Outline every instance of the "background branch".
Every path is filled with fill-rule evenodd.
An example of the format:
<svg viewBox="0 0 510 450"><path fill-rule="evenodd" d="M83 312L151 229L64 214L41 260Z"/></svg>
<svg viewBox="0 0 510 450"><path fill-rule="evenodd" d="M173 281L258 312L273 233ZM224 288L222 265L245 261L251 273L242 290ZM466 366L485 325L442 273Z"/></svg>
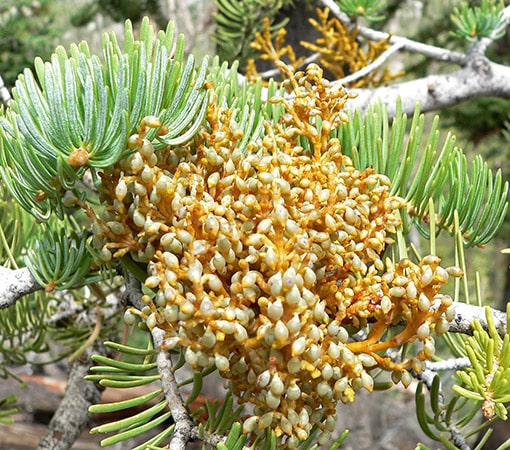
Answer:
<svg viewBox="0 0 510 450"><path fill-rule="evenodd" d="M420 103L422 112L435 111L459 104L475 98L491 96L510 99L510 68L490 61L483 56L472 60L466 67L448 74L440 75L433 75L409 81L371 89L353 89L349 92L357 93L357 97L349 101L346 106L351 109L359 108L364 111L370 105L379 101L386 105L389 117L395 117L396 111L397 99L401 98L403 113L412 114L417 104Z"/></svg>
<svg viewBox="0 0 510 450"><path fill-rule="evenodd" d="M85 381L84 378L88 373L94 363L90 357L95 354L106 355L106 348L99 339L83 353L81 357L74 362L70 367L68 382L64 396L48 427L47 433L43 438L38 446L38 450L66 450L70 448L85 428L89 425L90 415L88 408L92 405L100 402L102 388L98 384L90 381Z"/></svg>
<svg viewBox="0 0 510 450"><path fill-rule="evenodd" d="M389 44L401 44L403 50L423 55L431 59L463 65L466 60L466 55L463 53L451 51L447 49L426 44L389 33L374 30L368 27L361 26L357 26L358 35L370 40L377 41L389 39ZM336 3L332 0L318 0L321 4L329 9L331 13L343 23L351 27L355 26L349 16L342 12Z"/></svg>

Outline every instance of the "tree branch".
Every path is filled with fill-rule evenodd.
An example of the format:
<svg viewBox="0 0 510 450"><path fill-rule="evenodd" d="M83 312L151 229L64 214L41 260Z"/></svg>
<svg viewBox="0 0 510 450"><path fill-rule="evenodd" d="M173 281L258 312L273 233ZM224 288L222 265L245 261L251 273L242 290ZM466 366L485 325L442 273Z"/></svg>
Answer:
<svg viewBox="0 0 510 450"><path fill-rule="evenodd" d="M172 370L171 369L173 364L167 351L161 350L165 337L165 331L155 326L151 331L155 348L160 348L157 357L158 372L162 375L161 382L164 393L169 405L170 412L175 422L175 427L169 447L170 450L184 450L188 442L198 436L198 431L185 406Z"/></svg>
<svg viewBox="0 0 510 450"><path fill-rule="evenodd" d="M455 316L449 325L449 332L460 333L468 335L473 335L472 323L476 320L478 320L484 330L488 330L486 311L486 307L484 306L469 305L461 302L454 302L455 312ZM499 335L503 337L507 331L507 318L505 313L496 309L490 308L490 310L495 327Z"/></svg>
<svg viewBox="0 0 510 450"><path fill-rule="evenodd" d="M155 349L159 349L157 357L158 372L162 375L161 384L173 419L175 423L175 429L170 444L170 450L184 450L188 441L198 438L198 429L186 409L175 378L172 368L172 362L168 352L162 349L166 334L164 330L154 327L151 331ZM128 280L124 297L128 303L141 310L145 305L141 299L142 295L140 288L140 284L132 274L127 273L126 276Z"/></svg>
<svg viewBox="0 0 510 450"><path fill-rule="evenodd" d="M450 358L445 360L439 361L426 361L426 370L430 372L436 372L450 370L456 370L464 368L471 366L471 362L468 357L461 357L457 358Z"/></svg>
<svg viewBox="0 0 510 450"><path fill-rule="evenodd" d="M27 268L15 269L11 269L1 266L0 267L0 278L2 279L2 283L0 283L0 309L8 308L14 304L19 299L25 295L32 293L43 288L35 279Z"/></svg>
<svg viewBox="0 0 510 450"><path fill-rule="evenodd" d="M82 432L89 425L90 415L87 409L92 405L100 402L102 388L98 384L90 381L85 381L84 378L88 373L93 364L91 357L94 354L106 355L106 348L101 342L97 341L92 346L88 348L82 356L72 364L64 397L48 426L48 430L38 446L38 450L66 450L70 448Z"/></svg>
<svg viewBox="0 0 510 450"><path fill-rule="evenodd" d="M510 68L490 61L484 57L473 58L466 67L448 74L430 76L414 80L371 89L353 89L349 92L357 93L357 97L347 102L347 107L351 109L360 108L363 112L370 105L379 101L387 106L389 117L395 117L396 111L397 99L401 98L403 113L412 114L417 104L421 104L421 111L425 112L443 109L475 98L492 96L502 98L510 99Z"/></svg>

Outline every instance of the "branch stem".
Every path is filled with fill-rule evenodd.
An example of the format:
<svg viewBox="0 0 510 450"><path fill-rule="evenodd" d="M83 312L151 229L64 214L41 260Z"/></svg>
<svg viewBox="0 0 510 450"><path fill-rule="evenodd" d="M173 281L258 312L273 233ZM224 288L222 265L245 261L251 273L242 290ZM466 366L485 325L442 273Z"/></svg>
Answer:
<svg viewBox="0 0 510 450"><path fill-rule="evenodd" d="M2 283L0 283L0 310L12 306L22 297L43 288L32 275L28 269L29 268L11 269L1 266L0 267L0 278L2 279Z"/></svg>

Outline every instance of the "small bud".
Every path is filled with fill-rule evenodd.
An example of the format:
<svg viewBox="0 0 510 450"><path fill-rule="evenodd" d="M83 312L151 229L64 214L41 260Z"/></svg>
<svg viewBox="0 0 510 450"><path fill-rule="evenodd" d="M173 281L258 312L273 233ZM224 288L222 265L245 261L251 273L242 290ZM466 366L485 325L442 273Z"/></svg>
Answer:
<svg viewBox="0 0 510 450"><path fill-rule="evenodd" d="M259 416L251 416L246 419L243 423L243 434L246 434L254 431L256 428L259 421Z"/></svg>
<svg viewBox="0 0 510 450"><path fill-rule="evenodd" d="M417 335L418 339L422 340L422 341L430 336L430 326L428 322L424 322L423 324L418 327L417 331Z"/></svg>
<svg viewBox="0 0 510 450"><path fill-rule="evenodd" d="M286 392L286 396L287 400L291 401L296 400L301 397L301 390L298 385L297 385L295 380L292 380L288 387Z"/></svg>
<svg viewBox="0 0 510 450"><path fill-rule="evenodd" d="M273 378L270 385L270 389L273 394L279 396L281 396L285 390L285 386L278 373L276 373L273 377Z"/></svg>
<svg viewBox="0 0 510 450"><path fill-rule="evenodd" d="M292 356L298 356L304 353L304 352L306 348L306 339L302 336L295 340L292 344L291 350L292 352Z"/></svg>
<svg viewBox="0 0 510 450"><path fill-rule="evenodd" d="M219 371L228 371L230 367L229 359L224 356L217 353L215 355L215 364Z"/></svg>

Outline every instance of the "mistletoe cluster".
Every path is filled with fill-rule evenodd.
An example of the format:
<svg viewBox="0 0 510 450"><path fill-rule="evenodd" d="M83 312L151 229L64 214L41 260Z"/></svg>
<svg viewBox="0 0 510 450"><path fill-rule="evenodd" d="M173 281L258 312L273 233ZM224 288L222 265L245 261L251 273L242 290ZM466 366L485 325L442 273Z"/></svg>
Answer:
<svg viewBox="0 0 510 450"><path fill-rule="evenodd" d="M249 144L245 154L237 147L245 135L233 118L231 109L218 107L213 94L205 124L196 139L177 147L170 146L156 153L144 134L144 127L160 128L160 119L146 116L141 130L127 141L134 151L102 175L101 195L107 207L95 228L95 242L106 261L129 254L134 260L148 264L145 286L154 292L143 297L148 307L142 310L128 309L125 319L131 323L133 314L141 316L150 329L157 327L166 331L165 348L186 347L185 359L193 368L207 368L214 364L241 402L255 405L255 414L244 421L244 431L259 434L269 427L292 449L308 437L313 425L321 426L326 441L335 427L336 402L353 401L356 389L373 390L372 371L378 367L392 370L398 382L409 366L421 371L423 361L434 356L433 330L444 332L452 316L451 299L438 292L449 276L437 257L427 256L418 265L405 258L395 264L384 264L382 254L401 221L398 212L406 203L389 192L390 180L372 169L357 170L349 157L343 155L339 140L330 138L331 130L347 119L342 110L349 97L341 87L331 89L318 66L312 64L303 72L292 74L289 80L294 97L292 103L278 96L269 101L284 105L283 121L274 128L267 122L265 136ZM381 351L416 340L424 343L418 354L397 363L379 355ZM349 342L350 333L368 325L370 331L365 340ZM405 320L406 325L401 332L388 339L388 328ZM303 136L310 144L306 150L299 143Z"/></svg>
<svg viewBox="0 0 510 450"><path fill-rule="evenodd" d="M236 67L205 60L197 70L192 56L184 63L182 37L174 42L172 25L155 37L146 19L136 41L128 22L123 50L112 35L103 37L104 59L91 56L86 44L57 49L50 62L35 60L35 75L28 69L19 77L10 107L0 114L0 172L11 197L40 221L48 221L48 230L26 252L25 263L37 281L49 292L55 289L73 290L102 281L99 266L113 272L120 266L129 281L136 277L144 289L125 311L125 323L132 324L139 318L157 348L140 349L109 342L108 347L145 358L143 363L130 363L99 355L88 379L117 387L131 387L161 379L162 388L132 400L93 407L95 412L111 412L137 405L148 406L142 414L96 428L93 432L119 432L103 441L104 446L150 430L173 416L176 421L190 412L174 414L175 401L164 382L174 374L167 360L161 368L153 359L175 352L196 371L195 398L205 372L217 368L239 403L249 405L235 431L245 435L234 444L273 442L273 447L301 448L318 429L320 443L327 441L334 428L337 403L353 401L359 389L373 390L381 368L391 373L392 381L408 386L411 369L418 374L435 354L434 336L445 333L454 314L452 299L441 291L451 275L461 275L460 268L443 268L437 255L410 257L404 240L412 221L422 233L435 236L436 229L454 230L457 245L482 245L495 234L505 216L508 186L478 158L469 176L464 155L449 137L438 152L437 121L423 143L423 116L416 113L408 130L406 116L398 111L391 127L382 105L363 114L347 112L350 96L339 84L327 81L316 63L297 73L279 59L278 46L267 42L266 53L274 55L284 83L240 84ZM488 376L463 381L462 395L499 403L507 400L507 385L491 398ZM52 218L66 218L72 211L83 226L75 233ZM158 446L173 432L172 424L145 444ZM101 325L85 340L85 346L99 336ZM163 398L153 407L148 403L158 396ZM484 378L487 389L476 393ZM471 354L481 356L484 345Z"/></svg>

